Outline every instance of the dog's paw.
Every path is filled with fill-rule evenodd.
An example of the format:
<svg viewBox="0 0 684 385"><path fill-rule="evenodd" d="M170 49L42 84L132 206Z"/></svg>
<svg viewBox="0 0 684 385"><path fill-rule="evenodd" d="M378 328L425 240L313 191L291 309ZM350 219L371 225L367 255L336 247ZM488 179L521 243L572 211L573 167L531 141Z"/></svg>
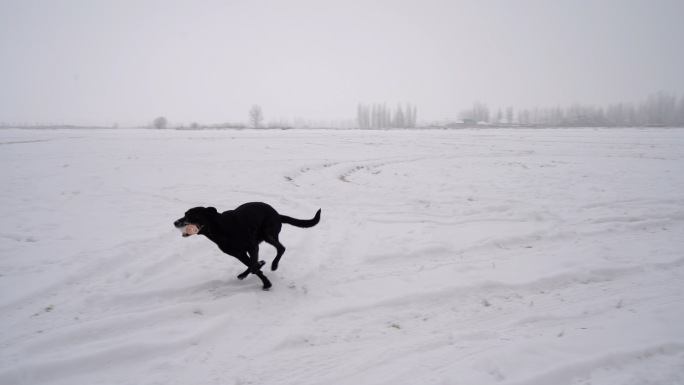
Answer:
<svg viewBox="0 0 684 385"><path fill-rule="evenodd" d="M249 274L249 272L245 272L245 273L240 274L236 277L240 280L244 280Z"/></svg>
<svg viewBox="0 0 684 385"><path fill-rule="evenodd" d="M278 263L274 262L273 262L271 266L271 270L274 271L276 271L278 268Z"/></svg>
<svg viewBox="0 0 684 385"><path fill-rule="evenodd" d="M269 286L265 286L261 289L264 291L270 291L270 288L273 286L271 285L267 285Z"/></svg>

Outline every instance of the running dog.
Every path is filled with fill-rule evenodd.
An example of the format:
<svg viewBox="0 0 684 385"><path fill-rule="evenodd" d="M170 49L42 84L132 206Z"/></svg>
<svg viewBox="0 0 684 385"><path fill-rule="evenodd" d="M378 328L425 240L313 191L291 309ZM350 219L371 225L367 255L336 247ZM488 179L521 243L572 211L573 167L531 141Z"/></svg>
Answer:
<svg viewBox="0 0 684 385"><path fill-rule="evenodd" d="M242 280L252 273L262 280L264 290L268 290L272 285L260 269L266 263L259 260L258 256L260 243L264 241L276 248L277 254L271 265L271 270L276 271L280 261L286 249L279 241L279 235L283 223L303 228L311 228L320 222L320 208L313 218L308 220L297 219L280 214L268 204L259 202L245 203L235 209L219 213L215 207L195 207L187 211L183 217L174 222L174 226L182 231L184 238L195 233L204 235L216 244L221 251L236 258L249 268L237 277Z"/></svg>

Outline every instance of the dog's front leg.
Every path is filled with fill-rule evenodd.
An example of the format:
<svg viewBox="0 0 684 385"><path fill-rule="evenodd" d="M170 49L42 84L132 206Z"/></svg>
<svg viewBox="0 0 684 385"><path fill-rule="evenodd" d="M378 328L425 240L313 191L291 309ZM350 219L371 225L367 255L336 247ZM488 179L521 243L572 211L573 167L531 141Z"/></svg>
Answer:
<svg viewBox="0 0 684 385"><path fill-rule="evenodd" d="M236 255L235 257L239 260L246 266L249 267L245 271L238 275L237 278L241 280L245 279L252 271L252 260L250 259L246 253L245 253L241 255ZM263 266L266 263L263 261L259 261L259 267ZM258 260L258 247L256 253Z"/></svg>
<svg viewBox="0 0 684 385"><path fill-rule="evenodd" d="M242 280L247 277L250 273L251 272L251 268L247 267L249 268L242 273L237 276L238 279ZM264 260L260 261L259 262L260 267L264 265L266 263L263 261ZM250 264L246 262L246 266L250 266Z"/></svg>
<svg viewBox="0 0 684 385"><path fill-rule="evenodd" d="M249 267L245 272L241 273L238 277L240 279L244 279L250 273L257 275L261 280L263 284L263 289L268 290L272 286L269 280L265 276L261 270L261 267L266 263L263 261L258 261L258 247L256 250L252 250L249 254L251 254L251 258L245 253L236 257L244 264Z"/></svg>
<svg viewBox="0 0 684 385"><path fill-rule="evenodd" d="M270 281L266 277L261 270L261 266L264 266L264 261L260 261L258 256L259 252L259 248L257 244L248 252L250 256L251 269L251 273L257 275L261 280L263 284L263 290L268 290L272 285Z"/></svg>

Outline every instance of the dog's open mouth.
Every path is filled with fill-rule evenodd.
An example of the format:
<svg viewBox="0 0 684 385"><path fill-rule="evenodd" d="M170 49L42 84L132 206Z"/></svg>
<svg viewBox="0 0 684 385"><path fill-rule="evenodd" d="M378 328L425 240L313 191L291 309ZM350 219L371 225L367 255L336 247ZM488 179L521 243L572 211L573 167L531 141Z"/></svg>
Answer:
<svg viewBox="0 0 684 385"><path fill-rule="evenodd" d="M189 237L189 236L197 234L200 230L200 229L197 225L191 224L187 224L187 225L179 227L177 227L182 233L183 238L184 237Z"/></svg>

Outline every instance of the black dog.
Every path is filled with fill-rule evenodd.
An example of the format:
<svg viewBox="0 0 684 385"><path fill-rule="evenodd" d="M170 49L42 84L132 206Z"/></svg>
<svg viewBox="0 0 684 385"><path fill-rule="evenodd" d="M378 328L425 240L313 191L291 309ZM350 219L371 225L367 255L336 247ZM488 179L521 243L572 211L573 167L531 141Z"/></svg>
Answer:
<svg viewBox="0 0 684 385"><path fill-rule="evenodd" d="M242 280L250 273L257 275L262 281L264 290L268 290L272 285L260 269L266 262L258 260L259 245L263 240L276 248L277 254L271 265L273 271L277 270L279 262L285 250L278 238L283 223L303 228L312 227L319 223L321 210L317 211L315 217L309 220L302 220L280 215L277 211L267 204L259 202L245 203L235 209L219 214L214 207L196 207L187 211L184 217L174 222L175 228L183 228L188 225L194 225L199 229L198 234L202 234L218 245L221 251L238 259L249 268L237 277ZM191 235L184 231L183 237Z"/></svg>

